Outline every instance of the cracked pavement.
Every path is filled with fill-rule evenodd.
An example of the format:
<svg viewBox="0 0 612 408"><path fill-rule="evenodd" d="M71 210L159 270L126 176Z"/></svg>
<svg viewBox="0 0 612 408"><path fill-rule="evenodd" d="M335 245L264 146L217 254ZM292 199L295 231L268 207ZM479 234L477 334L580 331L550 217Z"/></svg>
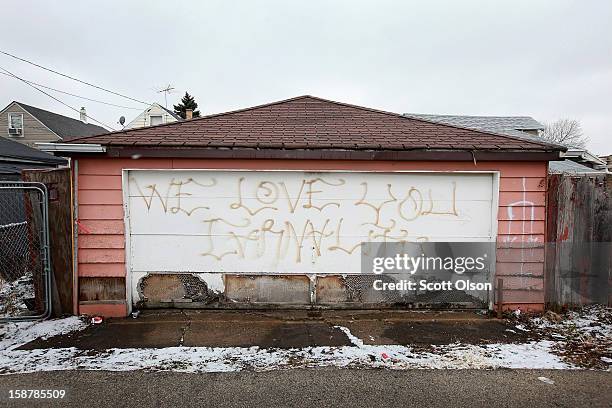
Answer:
<svg viewBox="0 0 612 408"><path fill-rule="evenodd" d="M43 340L36 340L25 345L21 349L74 347L85 350L101 350L113 348L158 348L180 346L228 347L299 348L311 346L336 346L351 345L350 339L334 325L348 327L353 334L364 340L366 344L392 344L417 346L440 345L461 342L476 344L494 342L519 342L528 340L529 334L508 331L508 322L485 317L474 312L460 312L370 311L337 310L317 311L292 310L276 311L240 311L194 310L173 310L143 311L138 318L110 319L99 325L93 325L84 330Z"/></svg>

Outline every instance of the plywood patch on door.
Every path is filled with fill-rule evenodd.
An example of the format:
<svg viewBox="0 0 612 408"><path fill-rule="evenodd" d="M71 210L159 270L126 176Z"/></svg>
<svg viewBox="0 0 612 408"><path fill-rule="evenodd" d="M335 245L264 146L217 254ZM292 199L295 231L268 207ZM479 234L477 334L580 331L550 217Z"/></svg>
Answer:
<svg viewBox="0 0 612 408"><path fill-rule="evenodd" d="M125 295L126 291L125 284L125 279L122 277L79 277L79 301L97 301L120 300L125 300Z"/></svg>

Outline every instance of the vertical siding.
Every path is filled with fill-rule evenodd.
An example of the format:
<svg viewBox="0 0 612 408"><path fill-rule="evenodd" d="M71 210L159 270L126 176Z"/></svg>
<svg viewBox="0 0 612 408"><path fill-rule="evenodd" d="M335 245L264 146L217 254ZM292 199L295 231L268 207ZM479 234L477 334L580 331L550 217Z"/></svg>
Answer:
<svg viewBox="0 0 612 408"><path fill-rule="evenodd" d="M97 277L102 278L125 277L125 250L121 174L123 169L261 169L398 171L403 170L444 171L500 171L500 187L498 217L498 246L527 242L543 243L545 239L545 201L547 164L543 162L483 162L476 165L470 162L405 162L262 160L132 159L90 158L80 158L78 167L79 235L78 265L80 277ZM514 307L520 305L525 308L542 309L544 302L544 259L543 250L538 248L527 251L518 249L498 250L497 275L504 278L504 303ZM88 304L87 310L95 310Z"/></svg>

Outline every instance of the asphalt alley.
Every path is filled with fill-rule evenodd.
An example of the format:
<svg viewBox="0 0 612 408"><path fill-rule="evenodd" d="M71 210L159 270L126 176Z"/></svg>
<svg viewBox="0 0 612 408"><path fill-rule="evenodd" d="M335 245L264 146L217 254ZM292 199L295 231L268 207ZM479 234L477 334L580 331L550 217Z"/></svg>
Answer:
<svg viewBox="0 0 612 408"><path fill-rule="evenodd" d="M389 370L316 369L312 370L279 370L258 373L252 372L191 374L166 372L133 371L129 372L80 371L45 372L1 376L0 406L15 407L57 406L70 407L82 407L86 406L140 408L148 406L215 407L275 406L294 407L424 407L473 406L526 408L541 407L609 407L612 400L612 373L601 371L562 370L423 370L393 371ZM65 389L68 397L60 402L7 400L7 389ZM549 379L553 384L541 381L538 377Z"/></svg>

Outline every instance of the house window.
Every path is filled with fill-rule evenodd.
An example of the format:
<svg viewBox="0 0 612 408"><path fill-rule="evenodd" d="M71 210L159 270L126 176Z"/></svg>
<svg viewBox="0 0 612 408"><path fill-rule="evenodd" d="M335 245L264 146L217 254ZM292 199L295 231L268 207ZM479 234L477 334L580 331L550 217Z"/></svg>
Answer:
<svg viewBox="0 0 612 408"><path fill-rule="evenodd" d="M8 113L8 132L9 136L16 137L23 137L23 114L19 113Z"/></svg>
<svg viewBox="0 0 612 408"><path fill-rule="evenodd" d="M150 126L158 125L163 123L161 115L151 115L150 118Z"/></svg>

